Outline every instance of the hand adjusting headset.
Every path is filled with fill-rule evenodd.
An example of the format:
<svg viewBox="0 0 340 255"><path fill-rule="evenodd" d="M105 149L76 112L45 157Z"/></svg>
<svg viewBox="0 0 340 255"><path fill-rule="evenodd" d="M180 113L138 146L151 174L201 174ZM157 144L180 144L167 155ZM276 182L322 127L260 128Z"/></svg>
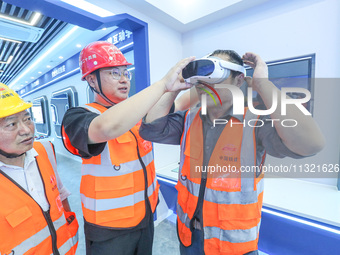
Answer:
<svg viewBox="0 0 340 255"><path fill-rule="evenodd" d="M182 75L185 81L186 82L195 85L201 82L203 82L211 84L215 84L219 83L228 78L230 74L230 70L237 71L245 74L245 69L243 66L233 63L217 58L213 57L203 58L190 62L182 71Z"/></svg>

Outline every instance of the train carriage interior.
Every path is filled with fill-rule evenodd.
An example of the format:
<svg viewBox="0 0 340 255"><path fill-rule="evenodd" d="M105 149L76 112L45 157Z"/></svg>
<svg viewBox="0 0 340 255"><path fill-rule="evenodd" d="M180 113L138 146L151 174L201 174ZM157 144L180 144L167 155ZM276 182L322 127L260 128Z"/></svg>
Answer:
<svg viewBox="0 0 340 255"><path fill-rule="evenodd" d="M340 56L340 0L235 0L231 1L219 0L210 1L200 0L172 1L138 0L38 0L32 1L10 0L0 0L0 81L14 90L25 100L33 104L30 110L36 129L35 140L50 140L55 146L59 174L64 184L72 193L69 200L72 209L76 212L80 227L77 255L85 254L82 207L80 200L81 158L73 155L67 151L62 142L61 125L64 114L70 108L93 102L94 94L80 77L79 54L83 47L93 41L107 41L117 45L131 65L127 69L132 73L130 97L162 78L175 63L184 57L193 56L200 58L217 49L233 49L241 54L249 51L259 53L268 65L270 79L278 88L297 87L309 90L311 98L304 106L313 116L325 137L326 146L320 153L306 158L298 159L277 158L267 155L266 169L271 170L264 179L264 195L258 247L261 255L340 254L340 175L339 171L340 155L340 122L336 112L340 109L339 88L340 69L338 63ZM179 243L176 230L176 210L177 191L175 187L179 176L179 146L153 143L157 178L160 185L159 202L155 215L155 230L153 254L179 255ZM254 105L261 103L255 91L251 97ZM253 69L246 65L246 76L253 76ZM305 96L293 91L290 96L296 99ZM243 84L243 90L246 95L247 89ZM298 174L289 175L293 171Z"/></svg>

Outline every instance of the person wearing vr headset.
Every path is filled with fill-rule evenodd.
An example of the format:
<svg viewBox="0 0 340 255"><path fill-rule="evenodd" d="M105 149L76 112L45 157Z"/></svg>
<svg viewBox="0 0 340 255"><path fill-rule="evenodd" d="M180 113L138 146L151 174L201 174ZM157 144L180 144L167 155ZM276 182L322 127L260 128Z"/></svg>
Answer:
<svg viewBox="0 0 340 255"><path fill-rule="evenodd" d="M263 194L263 174L260 168L264 162L266 153L279 158L287 157L300 158L315 154L324 147L324 138L315 122L310 116L306 116L294 105L290 105L284 118L297 120L299 124L296 128L285 128L269 121L262 126L254 124L246 125L250 119L258 121L262 118L283 119L280 113L280 101L276 111L269 116L256 116L244 106L244 114L233 114L233 99L230 90L222 87L228 85L239 87L246 81L253 89L259 93L268 110L272 103L272 91L277 89L273 83L268 80L268 69L266 64L257 54L247 53L241 58L236 52L229 50L217 50L207 57L193 61L184 68L182 74L185 81L194 84L202 106L165 115L175 97L168 96L167 104L156 105L144 119L140 129L140 137L153 142L180 145L179 179L176 187L178 191L177 210L177 230L180 243L180 251L181 255L258 254L258 242ZM244 77L244 62L254 69L253 77ZM239 169L246 166L259 166L255 172L243 172ZM224 120L222 125L216 125L215 119ZM215 93L220 102L209 95ZM206 114L202 111L206 104Z"/></svg>
<svg viewBox="0 0 340 255"><path fill-rule="evenodd" d="M142 118L166 92L175 91L179 89L188 88L188 85L177 82L178 75L182 70L193 58L187 58L178 62L162 79L138 93L128 98L131 75L128 69L129 64L119 49L113 44L103 41L98 41L89 44L81 51L79 60L82 74L82 80L87 82L94 94L94 102L80 107L70 108L65 114L62 124L62 132L64 145L71 153L82 157L82 176L80 189L83 213L85 221L86 253L93 255L119 254L143 255L152 254L152 249L154 226L153 217L158 201L158 194L159 186L156 179L152 147L151 143L142 139L138 132Z"/></svg>
<svg viewBox="0 0 340 255"><path fill-rule="evenodd" d="M71 194L63 185L58 175L53 145L48 141L34 142L34 124L28 109L33 105L22 100L17 93L0 82L0 195L1 199L0 214L0 254L32 254L41 255L52 254L57 255L62 254L75 255L78 243L78 223L74 213L70 209L67 197Z"/></svg>

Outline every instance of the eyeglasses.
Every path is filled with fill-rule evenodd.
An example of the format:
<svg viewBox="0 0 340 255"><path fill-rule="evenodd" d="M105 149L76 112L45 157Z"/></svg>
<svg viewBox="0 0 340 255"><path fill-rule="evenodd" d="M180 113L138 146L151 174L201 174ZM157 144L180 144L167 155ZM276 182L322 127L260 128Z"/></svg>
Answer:
<svg viewBox="0 0 340 255"><path fill-rule="evenodd" d="M126 69L125 68L122 72L119 68L112 68L114 69L110 70L111 76L112 74L113 79L118 80L122 77L120 76L123 75L126 79L131 80L132 76L132 74Z"/></svg>

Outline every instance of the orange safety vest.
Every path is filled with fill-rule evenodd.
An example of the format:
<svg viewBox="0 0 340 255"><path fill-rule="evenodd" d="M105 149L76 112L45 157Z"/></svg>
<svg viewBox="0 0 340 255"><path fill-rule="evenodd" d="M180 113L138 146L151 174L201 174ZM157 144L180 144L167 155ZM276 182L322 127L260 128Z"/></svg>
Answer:
<svg viewBox="0 0 340 255"><path fill-rule="evenodd" d="M156 178L153 156L152 145L150 142L144 140L140 137L138 132L141 121L131 129L131 130L120 136L107 142L106 146L100 155L92 157L89 159L82 159L82 176L80 189L83 213L84 217L87 222L101 226L113 228L129 228L137 226L145 216L146 212L146 203L148 198L153 213L154 212L158 201L158 195L159 185ZM100 114L108 109L96 103L92 103L84 106L87 110ZM73 154L78 155L77 151L71 144L64 129L62 130L64 146Z"/></svg>
<svg viewBox="0 0 340 255"><path fill-rule="evenodd" d="M35 142L34 147L38 154L36 158L39 171L41 175L45 190L45 194L50 206L49 211L45 212L33 198L13 180L0 170L0 195L1 199L0 216L0 254L41 255L51 254L58 255L66 254L71 255L75 254L78 243L78 224L74 213L64 211L57 186L54 169L55 163L55 157L52 146L49 142L45 143ZM73 221L69 224L66 219L72 214Z"/></svg>
<svg viewBox="0 0 340 255"><path fill-rule="evenodd" d="M253 119L257 121L258 117L245 109L246 113L244 117L245 126L235 118L231 118L233 126L230 120L223 130L215 146L207 168L203 168L203 138L202 121L199 114L199 109L187 113L181 143L180 177L176 187L178 191L177 218L177 225L179 237L183 245L187 247L191 245L192 235L190 228L195 210L196 210L201 182L201 171L208 171L203 203L203 215L204 249L206 255L227 254L243 254L257 249L258 235L261 218L261 211L263 196L263 174L256 178L256 173L241 171L241 166L256 166L256 145L254 129L247 124L249 119ZM253 121L251 126L257 126Z"/></svg>

